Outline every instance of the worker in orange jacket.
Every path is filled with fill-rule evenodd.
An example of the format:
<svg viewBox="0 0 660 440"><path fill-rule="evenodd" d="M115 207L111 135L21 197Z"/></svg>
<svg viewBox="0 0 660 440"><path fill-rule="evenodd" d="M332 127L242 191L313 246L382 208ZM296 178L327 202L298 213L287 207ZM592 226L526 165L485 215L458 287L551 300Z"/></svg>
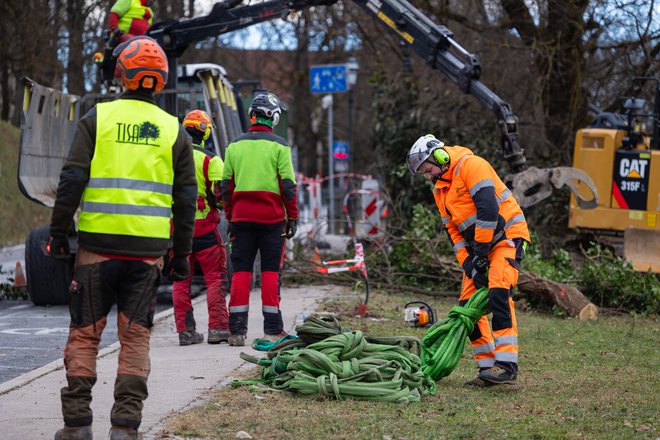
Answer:
<svg viewBox="0 0 660 440"><path fill-rule="evenodd" d="M459 304L463 306L478 288L489 287L489 307L492 313L492 332L486 315L481 317L470 336L473 351L479 370L478 377L465 383L470 386L484 387L505 383L515 383L518 371L518 333L512 293L518 281L518 273L526 245L530 238L524 214L511 192L486 160L473 154L470 149L460 146L449 147L432 135L424 135L417 140L408 153L407 164L412 174L423 174L434 183L433 193L445 229L452 244L456 257L464 272Z"/></svg>

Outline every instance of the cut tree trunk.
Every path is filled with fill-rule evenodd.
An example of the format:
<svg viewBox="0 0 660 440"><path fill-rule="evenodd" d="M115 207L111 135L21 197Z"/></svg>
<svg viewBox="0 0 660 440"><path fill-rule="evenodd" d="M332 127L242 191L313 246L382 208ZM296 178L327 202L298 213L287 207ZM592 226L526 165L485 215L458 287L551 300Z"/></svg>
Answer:
<svg viewBox="0 0 660 440"><path fill-rule="evenodd" d="M570 317L577 317L581 320L593 320L598 318L598 308L578 289L570 285L549 280L531 272L520 272L518 284L519 289L526 294L541 298L548 302L555 304L565 309Z"/></svg>
<svg viewBox="0 0 660 440"><path fill-rule="evenodd" d="M557 305L565 309L569 316L573 317L577 317L582 320L592 320L597 319L599 311L597 306L592 303L580 290L570 285L550 280L531 272L520 271L519 274L518 286L519 290L527 295L542 299L546 303ZM447 268L451 268L451 273L456 275L459 281L462 274L462 272L453 259L446 257L439 257L438 261L441 267Z"/></svg>

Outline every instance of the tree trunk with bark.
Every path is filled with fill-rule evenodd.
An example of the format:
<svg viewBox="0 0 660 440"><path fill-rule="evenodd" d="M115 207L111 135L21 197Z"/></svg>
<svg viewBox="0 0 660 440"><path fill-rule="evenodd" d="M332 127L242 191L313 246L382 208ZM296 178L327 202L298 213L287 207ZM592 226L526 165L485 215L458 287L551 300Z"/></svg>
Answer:
<svg viewBox="0 0 660 440"><path fill-rule="evenodd" d="M582 320L592 320L598 318L598 308L578 289L570 285L549 280L531 272L520 272L519 276L518 287L521 291L528 295L534 296L561 307L566 310L570 317L578 317Z"/></svg>

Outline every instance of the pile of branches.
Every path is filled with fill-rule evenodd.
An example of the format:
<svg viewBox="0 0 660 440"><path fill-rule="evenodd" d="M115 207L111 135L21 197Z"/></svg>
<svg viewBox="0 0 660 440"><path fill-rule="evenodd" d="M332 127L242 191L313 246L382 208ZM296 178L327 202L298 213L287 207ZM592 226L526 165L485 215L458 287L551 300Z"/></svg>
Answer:
<svg viewBox="0 0 660 440"><path fill-rule="evenodd" d="M439 227L427 213L421 211L414 213L414 228L410 229L391 227L376 240L359 240L365 247L365 259L370 283L372 287L395 293L409 293L458 298L460 292L463 273L457 262L445 236L439 233ZM535 273L522 270L519 275L518 287L520 296L535 298L535 302L552 307L557 306L565 310L566 314L584 319L596 319L599 309L575 286L547 279ZM298 247L293 261L286 261L299 282L328 282L328 275L318 273L316 269L320 263L313 258L316 251L314 242L309 241ZM354 271L331 274L333 283L347 285L355 285L357 279ZM329 256L325 260L337 258L351 258L354 252L349 243L345 255Z"/></svg>

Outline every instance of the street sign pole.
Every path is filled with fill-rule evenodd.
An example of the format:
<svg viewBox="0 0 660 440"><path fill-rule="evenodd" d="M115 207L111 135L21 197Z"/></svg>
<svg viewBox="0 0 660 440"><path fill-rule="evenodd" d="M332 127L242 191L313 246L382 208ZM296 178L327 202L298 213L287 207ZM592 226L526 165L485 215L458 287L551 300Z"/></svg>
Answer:
<svg viewBox="0 0 660 440"><path fill-rule="evenodd" d="M328 163L329 189L328 220L328 233L334 233L334 206L335 202L334 189L334 166L333 143L333 96L329 94L324 96L323 100L327 102L328 118L328 155L329 159Z"/></svg>
<svg viewBox="0 0 660 440"><path fill-rule="evenodd" d="M322 99L322 107L328 111L328 167L329 189L328 218L328 233L334 233L335 209L334 165L333 148L333 98L332 93L339 93L348 91L347 72L347 64L337 64L335 65L319 65L310 67L310 89L311 93L319 94L324 93L325 95Z"/></svg>

